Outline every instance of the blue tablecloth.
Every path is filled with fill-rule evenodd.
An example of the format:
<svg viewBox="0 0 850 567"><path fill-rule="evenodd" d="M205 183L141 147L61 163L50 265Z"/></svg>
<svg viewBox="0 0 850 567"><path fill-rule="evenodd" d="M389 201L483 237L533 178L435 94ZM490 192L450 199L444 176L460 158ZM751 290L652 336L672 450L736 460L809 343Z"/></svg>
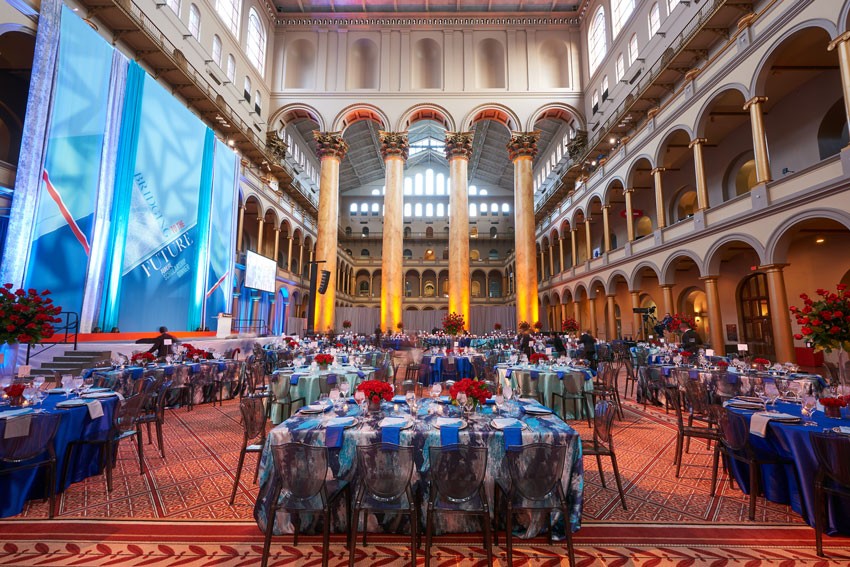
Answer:
<svg viewBox="0 0 850 567"><path fill-rule="evenodd" d="M65 486L58 485L65 462L65 453L69 443L76 440L104 438L110 429L118 398L114 397L99 399L103 407L104 415L92 421L86 406L63 409L56 409L56 404L67 399L64 394L50 394L43 402L40 408L51 413L61 413L63 417L60 421L54 443L57 460L57 472L56 476L57 492L61 492L72 483L99 474L100 453L99 448L92 446L78 446L73 455L73 460ZM20 471L0 477L0 517L7 517L17 515L21 513L27 500L46 497L46 468ZM3 406L0 412L15 408ZM12 466L0 464L0 469Z"/></svg>
<svg viewBox="0 0 850 567"><path fill-rule="evenodd" d="M847 425L848 421L828 418L821 412L815 412L813 419L817 423L817 427L770 421L765 438L750 434L750 441L755 451L767 456L775 455L792 460L801 485L800 490L794 476L794 470L790 466L762 465L763 489L767 499L773 502L788 504L812 527L815 522L815 507L814 484L817 468L817 462L809 436L810 431ZM830 535L850 535L850 500L829 497L826 533ZM737 484L745 493L749 495L749 466L733 460L729 470ZM801 416L801 407L797 404L778 402L775 411ZM754 412L729 408L734 412L745 416L748 422Z"/></svg>
<svg viewBox="0 0 850 567"><path fill-rule="evenodd" d="M426 386L443 381L442 372L446 369L448 362L446 355L433 355L425 353L423 357L423 362L427 363L430 368L430 372L420 374L420 383ZM455 356L454 359L458 374L458 379L475 377L475 372L470 359L468 356Z"/></svg>

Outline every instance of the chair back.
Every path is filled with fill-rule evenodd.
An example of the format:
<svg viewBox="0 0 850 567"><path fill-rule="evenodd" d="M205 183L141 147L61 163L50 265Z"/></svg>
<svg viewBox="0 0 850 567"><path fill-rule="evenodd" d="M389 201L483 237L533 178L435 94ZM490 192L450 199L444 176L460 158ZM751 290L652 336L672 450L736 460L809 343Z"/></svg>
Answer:
<svg viewBox="0 0 850 567"><path fill-rule="evenodd" d="M387 443L378 443L357 446L357 460L358 472L368 492L379 500L390 501L400 498L409 488L414 466L414 456L413 447L396 445Z"/></svg>
<svg viewBox="0 0 850 567"><path fill-rule="evenodd" d="M610 363L600 363L597 372L597 379L599 380L599 384L602 388L610 391L614 389L616 385L615 382L616 375L614 366Z"/></svg>
<svg viewBox="0 0 850 567"><path fill-rule="evenodd" d="M164 414L168 392L170 391L173 385L173 380L168 380L161 385L159 390L156 395L153 409L157 416L162 417Z"/></svg>
<svg viewBox="0 0 850 567"><path fill-rule="evenodd" d="M541 443L522 445L518 450L506 452L507 461L511 482L511 486L522 498L538 501L543 500L558 488L562 477L567 449L566 445L556 445Z"/></svg>
<svg viewBox="0 0 850 567"><path fill-rule="evenodd" d="M487 458L487 447L476 447L462 445L434 446L429 447L430 473L430 478L441 495L453 502L463 502L469 500L479 493L485 477Z"/></svg>
<svg viewBox="0 0 850 567"><path fill-rule="evenodd" d="M714 378L712 381L714 388L714 394L722 398L730 398L739 395L741 388L739 381L732 382L729 380L730 374L726 371L718 371L714 374Z"/></svg>
<svg viewBox="0 0 850 567"><path fill-rule="evenodd" d="M383 361L376 369L374 373L373 379L385 382L389 381L389 363Z"/></svg>
<svg viewBox="0 0 850 567"><path fill-rule="evenodd" d="M829 478L845 488L850 488L850 437L830 431L826 432L813 432L809 435L817 460L819 469Z"/></svg>
<svg viewBox="0 0 850 567"><path fill-rule="evenodd" d="M289 398L291 391L291 380L292 372L276 372L270 377L270 381L275 383L275 387L269 389L271 397L272 395L276 401L285 401Z"/></svg>
<svg viewBox="0 0 850 567"><path fill-rule="evenodd" d="M585 376L583 372L575 371L564 375L562 382L563 393L568 397L575 398L579 398L585 395L584 389L585 381Z"/></svg>
<svg viewBox="0 0 850 567"><path fill-rule="evenodd" d="M594 427L593 434L594 444L600 444L610 447L612 438L613 421L616 414L616 408L615 404L607 400L601 400L596 404L594 414Z"/></svg>
<svg viewBox="0 0 850 567"><path fill-rule="evenodd" d="M532 379L530 371L515 371L514 374L516 377L518 384L523 396L531 395L532 396L536 395L538 391L538 380Z"/></svg>
<svg viewBox="0 0 850 567"><path fill-rule="evenodd" d="M262 398L249 398L245 397L240 402L240 410L242 417L242 423L246 441L260 437L264 440L266 429L266 416L264 403Z"/></svg>
<svg viewBox="0 0 850 567"><path fill-rule="evenodd" d="M635 380L637 378L634 371L634 366L630 358L626 357L627 358L620 358L621 362L625 365L627 378Z"/></svg>
<svg viewBox="0 0 850 567"><path fill-rule="evenodd" d="M328 466L328 455L327 448L322 446L314 446L293 442L285 444L271 446L276 479L283 493L287 495L289 500L303 501L310 500L321 493L324 506L325 495L323 490Z"/></svg>
<svg viewBox="0 0 850 567"><path fill-rule="evenodd" d="M747 453L749 445L749 428L746 418L720 406L717 414L717 421L718 429L722 442L726 448L736 453Z"/></svg>
<svg viewBox="0 0 850 567"><path fill-rule="evenodd" d="M402 392L406 394L406 393L411 392L415 392L417 384L417 381L408 380L404 380L401 385Z"/></svg>
<svg viewBox="0 0 850 567"><path fill-rule="evenodd" d="M669 385L665 387L665 395L668 404L674 408L675 413L679 430L682 431L684 427L684 420L682 398L682 392L678 385Z"/></svg>
<svg viewBox="0 0 850 567"><path fill-rule="evenodd" d="M337 374L324 374L319 376L319 388L320 394L329 395L331 390L337 386Z"/></svg>
<svg viewBox="0 0 850 567"><path fill-rule="evenodd" d="M709 392L706 384L699 379L694 380L689 378L685 384L684 394L691 412L696 415L708 415L710 402L709 397Z"/></svg>
<svg viewBox="0 0 850 567"><path fill-rule="evenodd" d="M419 377L420 371L420 366L417 364L411 363L406 366L404 376L404 381L406 382L410 381L417 382Z"/></svg>
<svg viewBox="0 0 850 567"><path fill-rule="evenodd" d="M255 361L248 364L246 370L246 379L248 387L248 394L253 393L257 390L261 389L265 384L265 364L261 361Z"/></svg>
<svg viewBox="0 0 850 567"><path fill-rule="evenodd" d="M62 413L37 413L35 414L27 414L12 418L0 419L0 462L15 463L26 461L34 458L47 451L52 452L52 443L58 428L59 423L62 417ZM13 437L6 439L6 429L10 423L19 420L29 420L29 432L25 435Z"/></svg>
<svg viewBox="0 0 850 567"><path fill-rule="evenodd" d="M113 423L113 427L116 434L122 434L136 429L137 422L147 398L146 394L137 394L121 401L119 407L116 408Z"/></svg>

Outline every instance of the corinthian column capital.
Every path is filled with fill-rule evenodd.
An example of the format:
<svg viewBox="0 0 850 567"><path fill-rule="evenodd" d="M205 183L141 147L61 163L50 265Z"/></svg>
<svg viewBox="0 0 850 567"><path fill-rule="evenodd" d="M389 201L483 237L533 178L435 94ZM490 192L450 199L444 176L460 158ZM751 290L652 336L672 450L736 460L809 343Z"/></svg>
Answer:
<svg viewBox="0 0 850 567"><path fill-rule="evenodd" d="M445 150L447 161L455 157L470 158L472 154L474 132L446 132L445 141Z"/></svg>
<svg viewBox="0 0 850 567"><path fill-rule="evenodd" d="M317 143L317 156L321 159L325 157L335 157L342 160L348 149L348 145L342 137L342 132L321 132L314 129L313 136Z"/></svg>
<svg viewBox="0 0 850 567"><path fill-rule="evenodd" d="M379 131L379 135L381 143L381 153L384 158L393 157L399 157L405 160L408 158L409 149L408 136L408 132L391 132Z"/></svg>
<svg viewBox="0 0 850 567"><path fill-rule="evenodd" d="M540 131L534 131L530 132L512 132L510 141L507 145L509 156L512 161L520 157L535 157L538 151L537 144L540 135Z"/></svg>

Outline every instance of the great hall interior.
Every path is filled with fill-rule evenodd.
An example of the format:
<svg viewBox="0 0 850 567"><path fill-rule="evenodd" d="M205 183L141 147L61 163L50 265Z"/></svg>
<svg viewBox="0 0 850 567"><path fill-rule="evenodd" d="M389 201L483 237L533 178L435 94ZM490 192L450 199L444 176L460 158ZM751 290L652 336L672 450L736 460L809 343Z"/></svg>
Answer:
<svg viewBox="0 0 850 567"><path fill-rule="evenodd" d="M0 280L0 532L0 565L441 564L445 565L846 564L850 559L850 213L850 0L3 0L0 4Z"/></svg>

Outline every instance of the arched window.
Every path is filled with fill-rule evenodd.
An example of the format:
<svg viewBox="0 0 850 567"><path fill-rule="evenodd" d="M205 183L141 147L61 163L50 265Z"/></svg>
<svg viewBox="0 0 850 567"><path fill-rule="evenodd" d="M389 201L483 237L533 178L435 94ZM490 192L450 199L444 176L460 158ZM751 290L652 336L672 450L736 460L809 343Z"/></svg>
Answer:
<svg viewBox="0 0 850 567"><path fill-rule="evenodd" d="M254 96L255 112L259 115L261 114L262 106L262 101L260 91L256 90L254 94Z"/></svg>
<svg viewBox="0 0 850 567"><path fill-rule="evenodd" d="M469 217L477 217L477 207L474 203L470 203L469 206Z"/></svg>
<svg viewBox="0 0 850 567"><path fill-rule="evenodd" d="M495 227L491 227L490 230L490 234L491 238L496 238L498 235L498 229Z"/></svg>
<svg viewBox="0 0 850 567"><path fill-rule="evenodd" d="M510 205L507 203L503 203L501 207L502 212L505 216L509 215L510 211Z"/></svg>
<svg viewBox="0 0 850 567"><path fill-rule="evenodd" d="M369 209L367 203L362 203L360 206L360 210L361 214L368 214Z"/></svg>
<svg viewBox="0 0 850 567"><path fill-rule="evenodd" d="M634 10L635 6L635 0L612 0L612 37L616 39L617 36Z"/></svg>
<svg viewBox="0 0 850 567"><path fill-rule="evenodd" d="M197 40L200 38L200 31L201 17L200 12L198 8L195 4L191 4L189 11L189 17L188 28L192 36Z"/></svg>
<svg viewBox="0 0 850 567"><path fill-rule="evenodd" d="M499 258L499 253L497 249L491 249L488 256L490 260L498 260Z"/></svg>
<svg viewBox="0 0 850 567"><path fill-rule="evenodd" d="M215 0L215 9L218 16L234 36L239 37L239 29L241 6L241 0Z"/></svg>
<svg viewBox="0 0 850 567"><path fill-rule="evenodd" d="M404 185L403 194L406 195L412 195L413 193L413 182L412 178L408 177L407 176L404 180Z"/></svg>
<svg viewBox="0 0 850 567"><path fill-rule="evenodd" d="M243 96L246 101L251 102L251 95L252 83L249 77L247 75L244 80L243 92Z"/></svg>
<svg viewBox="0 0 850 567"><path fill-rule="evenodd" d="M436 213L435 213L437 217L443 217L445 214L444 208L444 204L442 202L436 204Z"/></svg>
<svg viewBox="0 0 850 567"><path fill-rule="evenodd" d="M625 65L623 53L619 53L616 59L615 73L616 81L618 82L623 79L625 72Z"/></svg>
<svg viewBox="0 0 850 567"><path fill-rule="evenodd" d="M411 217L412 215L412 206L410 202L404 204L404 217Z"/></svg>
<svg viewBox="0 0 850 567"><path fill-rule="evenodd" d="M606 74L602 80L600 89L601 91L602 101L604 101L608 98L609 84L608 76Z"/></svg>
<svg viewBox="0 0 850 567"><path fill-rule="evenodd" d="M260 19L260 18L253 6L249 11L246 47L246 53L249 60L262 76L263 75L266 56L266 30Z"/></svg>
<svg viewBox="0 0 850 567"><path fill-rule="evenodd" d="M628 51L629 59L629 65L631 66L637 60L639 52L637 34L632 34L629 41Z"/></svg>
<svg viewBox="0 0 850 567"><path fill-rule="evenodd" d="M213 61L220 68L222 64L222 43L220 38L217 34L213 36L211 53Z"/></svg>
<svg viewBox="0 0 850 567"><path fill-rule="evenodd" d="M379 203L375 202L371 204L371 211L373 215L374 216L379 214L380 210L380 208Z"/></svg>
<svg viewBox="0 0 850 567"><path fill-rule="evenodd" d="M445 195L445 177L443 173L438 173L436 176L436 195Z"/></svg>
<svg viewBox="0 0 850 567"><path fill-rule="evenodd" d="M434 171L431 169L427 169L425 173L425 195L434 195Z"/></svg>
<svg viewBox="0 0 850 567"><path fill-rule="evenodd" d="M178 15L178 17L180 16L181 6L181 1L179 0L166 0L166 4L171 8L174 13Z"/></svg>
<svg viewBox="0 0 850 567"><path fill-rule="evenodd" d="M651 36L658 32L660 28L660 10L657 2L651 6L648 18L649 30L649 35Z"/></svg>
<svg viewBox="0 0 850 567"><path fill-rule="evenodd" d="M367 249L361 249L360 256L363 257L369 257L370 255L369 250ZM361 282L361 288L362 290L365 283L366 287L366 288L368 292L368 286L367 282Z"/></svg>
<svg viewBox="0 0 850 567"><path fill-rule="evenodd" d="M412 250L408 249L404 249L403 254L403 258L406 259L412 259L413 255Z"/></svg>
<svg viewBox="0 0 850 567"><path fill-rule="evenodd" d="M423 210L422 203L415 203L414 208L414 216L417 217L422 217L423 215Z"/></svg>
<svg viewBox="0 0 850 567"><path fill-rule="evenodd" d="M425 216L428 217L433 217L434 215L434 207L433 203L428 202L430 203L426 203L425 208Z"/></svg>
<svg viewBox="0 0 850 567"><path fill-rule="evenodd" d="M491 203L490 206L490 213L494 215L498 214L499 210L499 207L497 203Z"/></svg>
<svg viewBox="0 0 850 567"><path fill-rule="evenodd" d="M468 188L468 194L471 195L477 195L478 191L476 186L474 185L470 185Z"/></svg>
<svg viewBox="0 0 850 567"><path fill-rule="evenodd" d="M370 232L368 227L363 227L361 233L363 238L364 237L368 237Z"/></svg>
<svg viewBox="0 0 850 567"><path fill-rule="evenodd" d="M417 173L414 178L414 195L422 195L424 191L423 192L424 186L424 179L422 173Z"/></svg>
<svg viewBox="0 0 850 567"><path fill-rule="evenodd" d="M604 7L600 6L597 10L591 22L588 34L588 43L589 65L591 75L600 64L607 52L607 39L605 15Z"/></svg>
<svg viewBox="0 0 850 567"><path fill-rule="evenodd" d="M349 237L352 235L352 230L350 226L345 228L345 234L348 238ZM350 255L350 252L349 253Z"/></svg>
<svg viewBox="0 0 850 567"><path fill-rule="evenodd" d="M479 191L479 195L482 196L486 196L488 195L488 191L486 189L482 189Z"/></svg>
<svg viewBox="0 0 850 567"><path fill-rule="evenodd" d="M228 54L227 58L226 71L226 75L231 84L234 80L235 76L235 60L233 54Z"/></svg>
<svg viewBox="0 0 850 567"><path fill-rule="evenodd" d="M591 104L593 108L594 113L598 111L599 99L599 91L594 89L591 96Z"/></svg>

